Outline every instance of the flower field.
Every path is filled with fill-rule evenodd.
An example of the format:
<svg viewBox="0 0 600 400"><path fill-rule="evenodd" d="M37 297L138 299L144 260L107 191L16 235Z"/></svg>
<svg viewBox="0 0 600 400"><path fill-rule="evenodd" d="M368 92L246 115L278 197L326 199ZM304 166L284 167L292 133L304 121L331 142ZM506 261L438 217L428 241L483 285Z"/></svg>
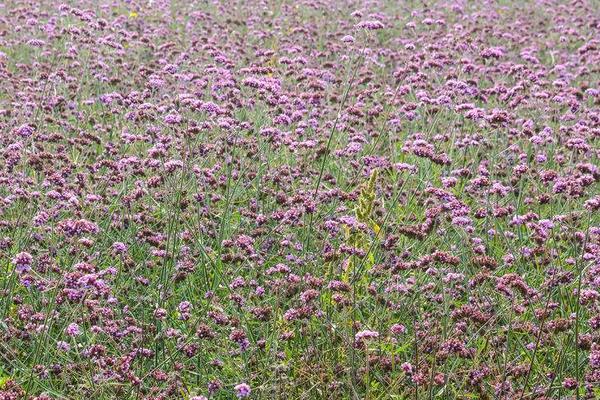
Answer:
<svg viewBox="0 0 600 400"><path fill-rule="evenodd" d="M0 400L95 399L185 400L230 399L473 399L492 400L600 399L600 3L596 1L236 0L226 1L10 0L0 3Z"/></svg>

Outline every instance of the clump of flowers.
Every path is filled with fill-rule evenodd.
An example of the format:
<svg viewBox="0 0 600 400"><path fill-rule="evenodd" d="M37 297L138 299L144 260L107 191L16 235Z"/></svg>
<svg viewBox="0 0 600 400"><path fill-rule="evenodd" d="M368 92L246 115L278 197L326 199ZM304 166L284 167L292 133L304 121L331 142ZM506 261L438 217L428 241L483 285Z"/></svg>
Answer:
<svg viewBox="0 0 600 400"><path fill-rule="evenodd" d="M101 398L185 399L255 398L427 398L437 396L506 400L513 399L597 398L600 379L600 48L598 10L593 1L489 2L442 1L426 2L352 2L339 0L298 2L204 2L179 0L143 2L14 0L1 3L0 49L0 399Z"/></svg>

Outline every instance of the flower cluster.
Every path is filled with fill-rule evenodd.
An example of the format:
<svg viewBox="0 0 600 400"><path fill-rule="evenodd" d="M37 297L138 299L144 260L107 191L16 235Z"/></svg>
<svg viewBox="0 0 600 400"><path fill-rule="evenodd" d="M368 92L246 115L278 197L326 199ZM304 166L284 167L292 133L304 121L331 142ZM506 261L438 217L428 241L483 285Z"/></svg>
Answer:
<svg viewBox="0 0 600 400"><path fill-rule="evenodd" d="M80 0L67 2L11 0L0 7L0 399L133 398L146 400L264 398L445 398L518 399L597 398L600 376L600 24L594 1L478 2L455 0L424 2L313 0L265 2L187 1L178 0L128 1Z"/></svg>

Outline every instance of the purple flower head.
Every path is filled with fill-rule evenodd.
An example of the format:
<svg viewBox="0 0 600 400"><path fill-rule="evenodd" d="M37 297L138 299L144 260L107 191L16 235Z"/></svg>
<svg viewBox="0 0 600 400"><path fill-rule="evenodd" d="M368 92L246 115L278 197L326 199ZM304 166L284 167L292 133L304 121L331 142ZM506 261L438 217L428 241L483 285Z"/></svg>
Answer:
<svg viewBox="0 0 600 400"><path fill-rule="evenodd" d="M23 137L28 137L32 135L35 130L35 128L30 125L26 124L24 124L15 129L15 133L20 136Z"/></svg>
<svg viewBox="0 0 600 400"><path fill-rule="evenodd" d="M367 330L363 330L358 332L355 334L355 340L357 343L367 341L365 340L375 339L379 337L379 333L375 331Z"/></svg>
<svg viewBox="0 0 600 400"><path fill-rule="evenodd" d="M57 344L57 349L65 352L69 351L71 348L70 344L64 341L58 341Z"/></svg>
<svg viewBox="0 0 600 400"><path fill-rule="evenodd" d="M33 258L30 253L24 252L19 252L12 260L12 261L15 266L18 273L21 273L29 271L33 262Z"/></svg>
<svg viewBox="0 0 600 400"><path fill-rule="evenodd" d="M236 396L241 399L249 396L251 392L251 389L249 385L245 383L241 383L237 385L234 388L236 392Z"/></svg>
<svg viewBox="0 0 600 400"><path fill-rule="evenodd" d="M127 245L121 242L114 242L112 246L113 251L118 254L123 254L127 252Z"/></svg>
<svg viewBox="0 0 600 400"><path fill-rule="evenodd" d="M222 388L222 384L221 381L217 380L213 380L208 383L208 391L209 395L211 395L215 393Z"/></svg>
<svg viewBox="0 0 600 400"><path fill-rule="evenodd" d="M405 362L403 364L402 362L401 369L407 374L412 374L414 368L413 367L411 363Z"/></svg>
<svg viewBox="0 0 600 400"><path fill-rule="evenodd" d="M168 314L167 310L163 308L157 308L154 312L154 316L155 318L160 320L164 320Z"/></svg>
<svg viewBox="0 0 600 400"><path fill-rule="evenodd" d="M189 301L183 301L178 305L178 309L180 316L179 318L184 321L189 319L191 315L192 305Z"/></svg>
<svg viewBox="0 0 600 400"><path fill-rule="evenodd" d="M406 333L406 329L404 325L400 324L395 324L391 326L390 331L392 334L396 335L400 335Z"/></svg>
<svg viewBox="0 0 600 400"><path fill-rule="evenodd" d="M69 324L65 331L65 332L68 336L75 337L81 335L81 331L79 325L76 323L73 323Z"/></svg>
<svg viewBox="0 0 600 400"><path fill-rule="evenodd" d="M164 117L164 123L168 125L175 125L181 123L183 118L179 114L175 113L170 113Z"/></svg>
<svg viewBox="0 0 600 400"><path fill-rule="evenodd" d="M365 21L362 21L355 25L356 28L361 29L372 30L376 30L383 29L384 27L383 23L379 21L375 20L369 20Z"/></svg>
<svg viewBox="0 0 600 400"><path fill-rule="evenodd" d="M571 390L573 390L577 388L578 384L576 379L571 377L568 377L564 379L562 384L564 388Z"/></svg>

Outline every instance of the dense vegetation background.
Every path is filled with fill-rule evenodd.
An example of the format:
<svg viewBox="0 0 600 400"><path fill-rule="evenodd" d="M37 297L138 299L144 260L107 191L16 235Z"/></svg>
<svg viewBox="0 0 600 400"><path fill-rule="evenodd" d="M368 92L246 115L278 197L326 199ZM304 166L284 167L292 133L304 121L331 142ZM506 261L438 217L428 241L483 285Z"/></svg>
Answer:
<svg viewBox="0 0 600 400"><path fill-rule="evenodd" d="M66 2L13 0L0 4L0 399L328 399L558 399L600 398L600 207L598 162L600 133L600 21L597 2L575 1L422 2L416 1L72 1Z"/></svg>

